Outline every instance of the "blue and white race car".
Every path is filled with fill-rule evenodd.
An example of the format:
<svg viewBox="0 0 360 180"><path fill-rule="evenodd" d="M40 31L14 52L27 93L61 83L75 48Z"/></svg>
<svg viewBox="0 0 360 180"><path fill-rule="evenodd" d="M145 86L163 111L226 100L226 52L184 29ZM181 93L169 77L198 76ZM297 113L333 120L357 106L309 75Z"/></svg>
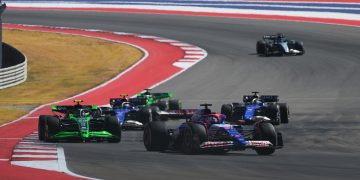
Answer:
<svg viewBox="0 0 360 180"><path fill-rule="evenodd" d="M278 95L259 95L259 92L254 91L252 95L247 95L243 96L243 102L241 103L223 104L221 108L221 113L226 115L226 120L229 122L252 124L254 119L258 118L259 116L263 116L269 118L271 123L274 125L284 124L289 122L289 118L290 116L289 112L289 108L286 103L279 103Z"/></svg>
<svg viewBox="0 0 360 180"><path fill-rule="evenodd" d="M144 125L158 118L161 113L165 117L183 117L182 114L181 106L178 100L174 99L170 99L167 101L162 100L173 96L169 93L150 93L148 89L146 89L145 93L140 93L135 97L131 98L127 98L128 94L121 94L119 98L110 98L111 111L113 111L117 117L123 129L143 129Z"/></svg>
<svg viewBox="0 0 360 180"><path fill-rule="evenodd" d="M284 34L283 33L279 33L275 35L265 35L262 40L257 41L256 48L257 54L260 55L264 56L277 55L283 56L284 55L302 55L306 52L303 46L303 42L299 41L292 40L288 40L286 39Z"/></svg>
<svg viewBox="0 0 360 180"><path fill-rule="evenodd" d="M275 152L275 149L282 148L283 146L282 136L280 132L277 132L273 125L270 123L268 118L264 117L258 118L253 120L253 124L241 125L225 124L225 115L214 113L207 107L212 105L210 104L201 104L206 107L197 111L192 115L191 119L187 120L174 129L169 128L167 121L153 121L147 124L144 129L143 140L145 148L149 151L160 151L171 150L180 151L186 154L193 154L205 152L225 153L231 150L244 150L249 148L254 149L259 155L269 155Z"/></svg>

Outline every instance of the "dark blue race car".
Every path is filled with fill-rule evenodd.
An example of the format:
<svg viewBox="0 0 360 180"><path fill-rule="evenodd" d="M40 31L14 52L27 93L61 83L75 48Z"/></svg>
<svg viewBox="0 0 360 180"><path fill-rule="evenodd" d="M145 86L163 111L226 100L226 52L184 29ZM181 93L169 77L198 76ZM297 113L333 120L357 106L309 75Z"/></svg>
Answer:
<svg viewBox="0 0 360 180"><path fill-rule="evenodd" d="M192 154L204 152L226 153L231 150L237 150L254 149L259 155L268 155L274 153L276 149L283 147L282 137L281 133L277 132L273 125L269 121L269 119L265 117L254 119L252 124L234 125L225 123L226 115L214 113L207 107L212 105L210 104L201 104L206 108L195 111L190 119L187 120L175 128L170 128L171 125L166 121L153 121L147 124L144 129L143 139L144 145L148 151L160 151L171 150L180 151L186 154Z"/></svg>
<svg viewBox="0 0 360 180"><path fill-rule="evenodd" d="M151 93L149 89L145 89L145 92L137 94L134 98L127 98L128 94L121 94L121 98L111 98L110 101L111 108L112 110L118 118L123 129L142 129L144 125L152 120L158 114L169 114L169 116L177 116L181 110L181 106L180 102L176 99L172 99L172 93ZM151 113L155 111L157 113ZM167 101L164 99L168 99Z"/></svg>
<svg viewBox="0 0 360 180"><path fill-rule="evenodd" d="M258 117L261 116L269 118L271 123L274 125L279 125L280 123L284 124L289 122L289 108L286 103L279 103L278 95L259 95L259 92L253 92L252 91L253 95L247 95L243 96L243 102L241 103L223 104L221 108L221 113L226 115L226 119L228 122L243 123L253 123L252 121Z"/></svg>
<svg viewBox="0 0 360 180"><path fill-rule="evenodd" d="M288 40L286 39L284 34L280 33L279 33L275 35L265 35L262 40L257 41L256 48L257 54L263 56L278 55L282 56L283 55L302 55L306 52L303 46L303 42L299 41L292 40Z"/></svg>

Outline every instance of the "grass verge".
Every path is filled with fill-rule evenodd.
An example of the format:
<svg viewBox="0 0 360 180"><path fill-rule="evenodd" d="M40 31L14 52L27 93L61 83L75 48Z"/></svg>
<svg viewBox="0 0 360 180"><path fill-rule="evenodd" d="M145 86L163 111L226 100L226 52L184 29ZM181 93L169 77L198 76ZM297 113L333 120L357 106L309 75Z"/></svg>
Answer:
<svg viewBox="0 0 360 180"><path fill-rule="evenodd" d="M112 78L139 60L144 55L141 51L131 46L98 39L86 37L49 33L15 30L4 30L3 35L3 41L18 49L26 55L28 60L28 77L27 81L17 86L0 90L0 124L13 120L24 114L24 110L17 110L15 106L37 106L43 104L60 100L80 93L96 86ZM9 108L1 109L1 106L14 106L14 109Z"/></svg>

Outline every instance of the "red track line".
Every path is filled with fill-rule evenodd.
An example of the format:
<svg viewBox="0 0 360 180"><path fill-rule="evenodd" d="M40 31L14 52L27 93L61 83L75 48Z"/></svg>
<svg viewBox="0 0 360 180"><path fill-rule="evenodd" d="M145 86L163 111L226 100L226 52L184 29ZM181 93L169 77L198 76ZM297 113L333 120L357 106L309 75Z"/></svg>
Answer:
<svg viewBox="0 0 360 180"><path fill-rule="evenodd" d="M135 13L154 14L170 14L174 15L197 16L217 17L236 18L254 19L275 20L289 21L310 22L317 23L332 24L350 26L356 26L360 27L360 21L352 20L347 20L327 18L319 18L290 16L272 15L247 14L225 13L198 12L185 11L163 10L151 10L139 9L117 8L49 8L27 7L11 7L8 9L21 10L50 10L73 11L88 11L111 12Z"/></svg>

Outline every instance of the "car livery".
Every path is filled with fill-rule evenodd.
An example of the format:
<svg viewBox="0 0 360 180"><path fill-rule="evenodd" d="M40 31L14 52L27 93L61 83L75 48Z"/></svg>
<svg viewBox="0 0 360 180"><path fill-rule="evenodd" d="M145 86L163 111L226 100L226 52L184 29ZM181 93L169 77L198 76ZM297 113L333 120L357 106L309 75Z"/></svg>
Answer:
<svg viewBox="0 0 360 180"><path fill-rule="evenodd" d="M226 115L227 121L232 122L243 122L251 124L254 119L259 116L264 116L270 119L270 122L274 125L284 124L289 122L289 118L290 116L289 112L289 108L286 103L278 103L279 99L277 95L259 95L259 92L254 91L252 95L247 95L243 96L243 102L241 103L223 104L221 108L221 113Z"/></svg>
<svg viewBox="0 0 360 180"><path fill-rule="evenodd" d="M226 115L214 113L207 107L212 105L210 104L201 104L206 108L195 111L191 118L174 129L168 128L166 121L153 121L147 124L144 129L143 139L145 148L149 151L160 151L171 150L180 151L186 154L191 154L205 152L225 153L231 150L244 150L249 148L254 149L259 155L268 155L274 153L276 149L282 148L283 146L281 133L276 131L273 125L269 121L269 119L265 117L254 119L253 124L235 125L225 123Z"/></svg>
<svg viewBox="0 0 360 180"><path fill-rule="evenodd" d="M156 112L164 114L171 114L175 116L178 115L181 110L181 105L177 99L172 99L173 94L169 92L159 93L151 93L149 89L145 89L145 92L139 93L133 98L126 98L129 96L126 94L121 94L119 98L110 98L110 105L115 114L118 118L120 123L124 129L142 129L144 125L152 120L156 114L150 112Z"/></svg>
<svg viewBox="0 0 360 180"><path fill-rule="evenodd" d="M75 100L76 105L70 106L52 106L52 110L54 113L54 115L40 115L38 125L39 136L39 140L49 141L68 140L94 141L98 141L103 140L110 142L120 142L121 138L121 130L119 122L116 116L106 115L102 114L101 110L98 106L94 105L81 105L82 100Z"/></svg>
<svg viewBox="0 0 360 180"><path fill-rule="evenodd" d="M288 40L286 39L284 34L283 33L279 33L275 35L265 35L262 40L257 41L256 46L256 50L258 55L268 56L273 55L281 55L279 56L286 55L302 55L306 52L303 46L303 42L299 41L292 40Z"/></svg>

